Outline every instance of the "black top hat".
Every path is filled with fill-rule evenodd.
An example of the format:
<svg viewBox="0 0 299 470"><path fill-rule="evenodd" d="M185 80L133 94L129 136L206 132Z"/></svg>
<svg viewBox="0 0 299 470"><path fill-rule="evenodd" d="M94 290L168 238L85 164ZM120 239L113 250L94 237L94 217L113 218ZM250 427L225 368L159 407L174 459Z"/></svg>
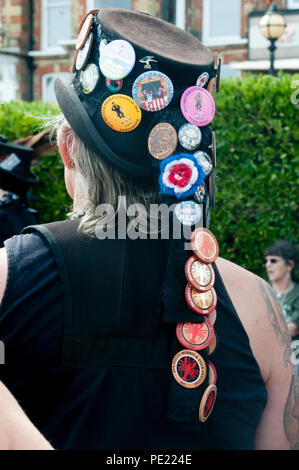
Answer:
<svg viewBox="0 0 299 470"><path fill-rule="evenodd" d="M38 178L30 172L30 165L34 150L15 144L0 142L0 148L6 153L11 152L0 164L0 188L22 195L27 192L30 186L38 181Z"/></svg>
<svg viewBox="0 0 299 470"><path fill-rule="evenodd" d="M137 127L128 132L120 132L107 125L103 118L101 110L104 100L116 93L106 87L106 79L99 70L99 62L104 45L116 39L128 41L134 49L136 57L134 65L130 73L124 77L120 94L132 97L132 86L137 78L149 69L161 72L169 77L173 85L173 97L166 109L168 113L180 109L180 99L184 91L189 87L195 85L198 77L206 71L210 81L215 75L214 58L209 50L194 36L175 26L155 17L139 12L115 8L108 8L100 11L93 10L81 21L74 66L79 53L82 61L77 67L71 84L58 78L55 83L55 92L59 106L70 125L84 143L108 162L132 176L151 179L153 175L152 159L148 156L147 139L150 131L159 120L159 111L153 112L141 109L141 121ZM98 84L94 91L87 94L82 85L82 72L91 63L97 67ZM83 62L84 66L80 69Z"/></svg>

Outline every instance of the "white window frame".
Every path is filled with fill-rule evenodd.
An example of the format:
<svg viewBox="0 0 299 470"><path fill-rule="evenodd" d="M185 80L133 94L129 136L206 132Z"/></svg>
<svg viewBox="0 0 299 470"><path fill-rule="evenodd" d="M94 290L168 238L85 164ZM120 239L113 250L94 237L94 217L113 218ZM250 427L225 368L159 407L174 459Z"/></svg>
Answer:
<svg viewBox="0 0 299 470"><path fill-rule="evenodd" d="M2 102L16 101L17 97L17 92L19 89L18 79L17 74L17 70L18 58L11 56L4 55L0 53L0 64L3 71L3 81L1 81L1 88L5 90L5 94L3 96ZM13 70L13 78L8 74L9 70Z"/></svg>
<svg viewBox="0 0 299 470"><path fill-rule="evenodd" d="M42 19L41 23L42 25L41 42L41 46L42 50L56 52L58 53L65 52L62 47L57 44L57 45L53 46L49 46L47 42L48 40L48 9L49 7L60 6L68 6L71 8L72 3L68 0L66 1L62 0L58 0L54 3L52 4L48 4L48 0L42 0Z"/></svg>
<svg viewBox="0 0 299 470"><path fill-rule="evenodd" d="M203 20L202 25L202 42L207 46L216 46L225 45L240 44L244 44L248 43L248 38L241 38L241 15L240 18L240 34L236 36L236 35L232 36L228 36L210 37L209 27L210 25L210 0L203 0L203 14L202 16ZM241 0L240 1L241 4Z"/></svg>
<svg viewBox="0 0 299 470"><path fill-rule="evenodd" d="M186 13L185 15L186 7L186 0L176 0L175 17L175 22L176 26L181 27L179 28L185 29L186 19ZM95 4L94 0L86 0L86 11L89 11L95 8Z"/></svg>
<svg viewBox="0 0 299 470"><path fill-rule="evenodd" d="M294 0L288 0L288 9L299 9L299 5L298 1L296 4Z"/></svg>
<svg viewBox="0 0 299 470"><path fill-rule="evenodd" d="M71 74L67 72L54 72L50 73L42 75L42 101L46 102L46 101L50 102L54 102L52 101L46 100L46 95L45 97L46 91L46 82L48 78L54 78L52 79L60 78L64 78L68 80L72 79L71 78Z"/></svg>

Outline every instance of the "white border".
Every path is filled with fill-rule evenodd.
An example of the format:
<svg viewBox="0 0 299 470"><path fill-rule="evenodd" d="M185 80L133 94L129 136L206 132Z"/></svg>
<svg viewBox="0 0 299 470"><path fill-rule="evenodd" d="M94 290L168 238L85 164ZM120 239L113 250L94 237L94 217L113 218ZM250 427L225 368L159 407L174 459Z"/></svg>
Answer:
<svg viewBox="0 0 299 470"><path fill-rule="evenodd" d="M209 33L210 17L210 0L203 0L203 12L202 19L203 17L202 26L202 41L205 45L210 46L228 45L237 44L248 44L248 38L241 38L241 15L240 18L240 35L234 36L228 36L210 37ZM240 1L241 4L241 0Z"/></svg>
<svg viewBox="0 0 299 470"><path fill-rule="evenodd" d="M43 51L47 51L56 50L59 54L59 50L61 53L61 48L58 47L58 45L53 46L49 47L47 43L48 33L48 8L50 7L61 6L68 6L72 9L72 1L70 0L65 1L61 0L56 0L55 3L50 3L52 4L48 5L48 0L42 0L41 5L41 26L42 24L41 31L41 48Z"/></svg>

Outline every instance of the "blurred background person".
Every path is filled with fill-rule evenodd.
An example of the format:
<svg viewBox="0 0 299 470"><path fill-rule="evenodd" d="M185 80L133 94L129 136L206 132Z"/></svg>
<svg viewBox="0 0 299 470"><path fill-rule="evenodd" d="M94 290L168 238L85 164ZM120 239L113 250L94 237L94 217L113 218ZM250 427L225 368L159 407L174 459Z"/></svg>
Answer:
<svg viewBox="0 0 299 470"><path fill-rule="evenodd" d="M268 278L271 283L280 304L291 336L294 350L298 349L299 343L299 284L296 275L296 269L298 265L298 253L294 244L285 240L278 240L266 249L265 254L265 264ZM299 357L296 365L297 372L299 375ZM295 345L294 341L298 341Z"/></svg>

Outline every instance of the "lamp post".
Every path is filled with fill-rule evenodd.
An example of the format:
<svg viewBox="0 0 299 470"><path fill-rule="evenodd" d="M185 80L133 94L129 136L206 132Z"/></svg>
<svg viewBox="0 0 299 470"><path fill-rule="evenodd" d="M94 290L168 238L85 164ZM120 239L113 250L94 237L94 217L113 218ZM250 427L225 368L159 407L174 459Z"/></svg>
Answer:
<svg viewBox="0 0 299 470"><path fill-rule="evenodd" d="M268 10L262 18L259 25L261 33L264 37L270 41L269 52L270 50L270 65L269 74L276 76L276 71L274 67L275 50L277 49L276 45L276 41L281 37L285 30L287 25L285 17L282 14L278 13L278 9L275 2L271 3L271 4Z"/></svg>

